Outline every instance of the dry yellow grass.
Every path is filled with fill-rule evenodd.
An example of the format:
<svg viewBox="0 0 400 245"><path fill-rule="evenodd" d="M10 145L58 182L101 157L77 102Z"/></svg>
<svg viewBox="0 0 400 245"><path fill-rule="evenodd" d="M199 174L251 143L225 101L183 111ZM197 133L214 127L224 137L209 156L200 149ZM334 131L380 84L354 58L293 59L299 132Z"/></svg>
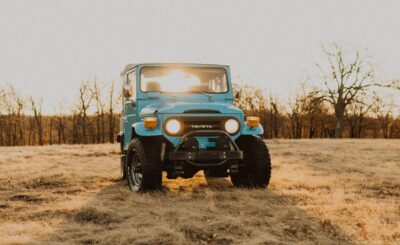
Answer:
<svg viewBox="0 0 400 245"><path fill-rule="evenodd" d="M391 244L400 244L400 140L273 140L268 142L273 160L273 173L269 189L253 190L233 188L228 179L214 179L207 182L201 173L188 180L165 180L163 192L144 194L135 194L129 191L127 186L118 180L118 145L61 146L0 148L0 244L10 244L99 243L118 244L122 243L141 244L264 244L310 243L331 244L376 243Z"/></svg>

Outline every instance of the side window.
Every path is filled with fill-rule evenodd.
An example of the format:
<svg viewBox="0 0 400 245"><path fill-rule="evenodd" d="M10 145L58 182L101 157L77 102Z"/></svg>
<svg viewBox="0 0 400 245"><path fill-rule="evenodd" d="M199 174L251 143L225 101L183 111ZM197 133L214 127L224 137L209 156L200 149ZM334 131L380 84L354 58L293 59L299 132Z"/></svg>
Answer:
<svg viewBox="0 0 400 245"><path fill-rule="evenodd" d="M132 87L132 94L131 99L134 101L136 101L136 90L135 92L136 86L136 75L135 71L131 71L133 72L128 73L127 78L127 83L131 85Z"/></svg>
<svg viewBox="0 0 400 245"><path fill-rule="evenodd" d="M209 82L209 91L212 91L217 93L221 93L226 92L228 88L227 87L227 79L225 74L222 76L218 76L210 79Z"/></svg>

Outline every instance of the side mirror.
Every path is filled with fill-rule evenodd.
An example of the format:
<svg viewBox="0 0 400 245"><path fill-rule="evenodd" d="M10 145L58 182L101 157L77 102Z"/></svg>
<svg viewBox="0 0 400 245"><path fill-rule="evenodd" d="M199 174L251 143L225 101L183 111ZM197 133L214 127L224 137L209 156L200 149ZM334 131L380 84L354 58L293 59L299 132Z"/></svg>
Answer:
<svg viewBox="0 0 400 245"><path fill-rule="evenodd" d="M125 84L123 87L123 96L126 98L130 98L133 94L133 90L131 85L129 84Z"/></svg>

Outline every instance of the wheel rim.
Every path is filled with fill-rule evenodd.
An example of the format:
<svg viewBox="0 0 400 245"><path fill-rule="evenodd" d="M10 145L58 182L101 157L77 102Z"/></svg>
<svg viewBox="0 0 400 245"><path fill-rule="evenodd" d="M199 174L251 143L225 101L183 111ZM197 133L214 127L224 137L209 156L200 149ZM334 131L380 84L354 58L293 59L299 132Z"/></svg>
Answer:
<svg viewBox="0 0 400 245"><path fill-rule="evenodd" d="M132 184L138 188L140 188L142 181L143 177L141 172L135 172L135 168L137 168L141 166L141 164L139 156L135 153L133 155L132 163L132 167L130 168L131 174L131 176Z"/></svg>

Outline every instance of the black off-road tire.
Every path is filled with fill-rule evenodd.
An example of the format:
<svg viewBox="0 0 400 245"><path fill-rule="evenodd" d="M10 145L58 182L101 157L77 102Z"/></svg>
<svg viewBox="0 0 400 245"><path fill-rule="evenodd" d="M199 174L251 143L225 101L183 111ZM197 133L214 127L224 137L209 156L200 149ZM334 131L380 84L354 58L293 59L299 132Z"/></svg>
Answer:
<svg viewBox="0 0 400 245"><path fill-rule="evenodd" d="M162 183L162 172L160 154L160 145L157 139L153 138L134 138L129 145L128 149L127 160L128 179L128 183L130 188L133 192L145 192L157 190L161 189ZM140 162L140 166L139 168L142 175L142 179L140 185L135 184L133 177L133 169L135 162L135 156Z"/></svg>
<svg viewBox="0 0 400 245"><path fill-rule="evenodd" d="M124 147L124 143L123 141L124 137L123 133L119 133L118 137L120 140L120 149L121 153L120 160L120 177L122 181L128 180L127 160L126 151L125 152L123 145Z"/></svg>
<svg viewBox="0 0 400 245"><path fill-rule="evenodd" d="M128 180L128 171L126 161L127 163L126 157L127 159L126 155L125 157L121 157L120 160L120 177L122 181Z"/></svg>
<svg viewBox="0 0 400 245"><path fill-rule="evenodd" d="M261 137L255 136L241 136L236 142L239 148L243 151L244 159L239 162L245 166L239 168L239 172L234 174L229 175L234 186L241 187L255 188L259 187L264 188L268 186L270 180L271 174L271 162L269 152L267 146Z"/></svg>

